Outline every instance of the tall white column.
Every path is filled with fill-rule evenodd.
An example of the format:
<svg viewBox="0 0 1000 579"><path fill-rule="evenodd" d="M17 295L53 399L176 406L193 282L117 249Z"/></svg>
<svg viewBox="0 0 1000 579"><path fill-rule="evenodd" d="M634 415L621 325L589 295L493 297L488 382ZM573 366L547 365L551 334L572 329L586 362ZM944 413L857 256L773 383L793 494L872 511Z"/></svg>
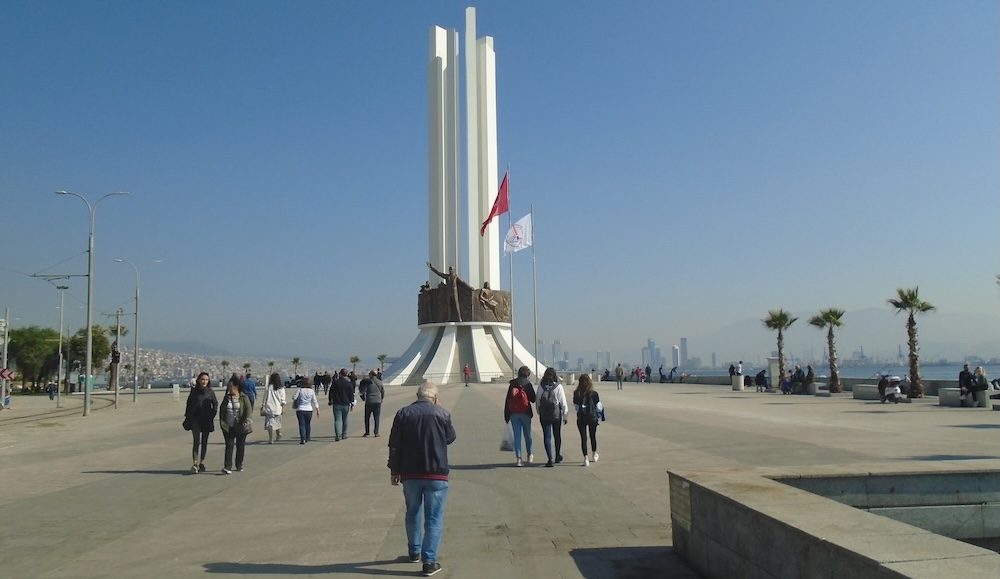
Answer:
<svg viewBox="0 0 1000 579"><path fill-rule="evenodd" d="M480 287L484 278L481 268L481 241L478 229L492 206L485 205L480 193L479 166L479 136L478 64L476 44L476 11L474 7L466 7L466 22L464 43L465 51L466 123L467 173L468 259L468 282L475 287Z"/></svg>
<svg viewBox="0 0 1000 579"><path fill-rule="evenodd" d="M478 137L479 141L478 152L480 198L487 208L491 208L497 196L500 179L498 172L498 150L496 100L496 59L492 36L479 39L477 47L478 71ZM500 288L500 237L507 229L498 218L479 241L481 277L479 286L485 281L489 281L492 288Z"/></svg>
<svg viewBox="0 0 1000 579"><path fill-rule="evenodd" d="M428 147L429 151L428 182L429 199L428 242L428 259L439 269L444 270L449 266L458 266L460 253L459 218L459 166L458 71L457 60L458 42L457 31L434 26L431 31L429 62L428 119ZM428 271L428 279L434 285L436 278Z"/></svg>

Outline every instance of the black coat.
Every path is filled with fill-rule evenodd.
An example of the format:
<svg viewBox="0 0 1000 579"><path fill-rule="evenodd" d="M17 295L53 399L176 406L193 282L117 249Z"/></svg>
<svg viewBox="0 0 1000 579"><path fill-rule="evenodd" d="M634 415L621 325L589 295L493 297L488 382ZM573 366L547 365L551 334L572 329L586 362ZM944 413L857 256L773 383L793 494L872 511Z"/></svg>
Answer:
<svg viewBox="0 0 1000 579"><path fill-rule="evenodd" d="M527 378L518 377L510 382L504 405L504 414L505 422L509 422L511 414L509 407L513 391L516 386L521 386L526 392L529 403L527 413L529 417L533 417L532 404L536 403L536 393L532 384Z"/></svg>
<svg viewBox="0 0 1000 579"><path fill-rule="evenodd" d="M346 377L342 376L334 380L329 392L329 405L349 405L355 402L355 383Z"/></svg>
<svg viewBox="0 0 1000 579"><path fill-rule="evenodd" d="M198 425L198 430L210 432L214 431L214 419L218 411L218 401L215 393L209 385L204 388L196 386L191 389L186 402L185 418L185 422L193 426Z"/></svg>

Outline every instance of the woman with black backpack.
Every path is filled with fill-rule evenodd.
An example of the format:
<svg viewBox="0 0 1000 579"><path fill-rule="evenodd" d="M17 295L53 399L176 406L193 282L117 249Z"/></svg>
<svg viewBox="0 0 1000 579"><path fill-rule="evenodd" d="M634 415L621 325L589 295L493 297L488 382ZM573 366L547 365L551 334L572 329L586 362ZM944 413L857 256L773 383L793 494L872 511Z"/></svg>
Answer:
<svg viewBox="0 0 1000 579"><path fill-rule="evenodd" d="M545 466L552 467L563 460L561 453L561 425L568 422L568 411L564 389L558 380L558 376L553 368L547 368L542 377L536 405L543 432L544 446L548 460ZM555 443L555 459L553 463L553 453L552 442L554 437Z"/></svg>
<svg viewBox="0 0 1000 579"><path fill-rule="evenodd" d="M594 389L592 381L588 374L582 374L577 387L573 394L573 401L577 414L577 425L580 433L584 467L589 466L591 460L596 463L599 458L597 447L596 432L599 421L605 420L604 409L598 394ZM588 431L589 433L592 458L588 458Z"/></svg>

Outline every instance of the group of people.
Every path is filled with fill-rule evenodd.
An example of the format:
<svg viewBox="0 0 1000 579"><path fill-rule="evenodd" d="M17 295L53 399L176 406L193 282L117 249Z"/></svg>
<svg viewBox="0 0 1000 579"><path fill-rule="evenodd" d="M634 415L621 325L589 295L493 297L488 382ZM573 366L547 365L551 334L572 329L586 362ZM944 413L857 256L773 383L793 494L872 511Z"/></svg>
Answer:
<svg viewBox="0 0 1000 579"><path fill-rule="evenodd" d="M242 471L244 466L246 439L253 429L253 412L257 402L257 383L249 372L244 376L233 374L228 381L221 403L211 387L211 376L203 371L196 378L187 398L182 426L192 433L192 474L206 471L205 460L209 436L215 429L216 416L225 440L226 448L222 475ZM384 388L378 372L373 369L358 385L353 374L342 368L327 389L329 393L328 404L333 409L335 441L347 438L349 413L356 405L355 391L365 404L365 437L370 437L374 423L374 436L380 436L380 419ZM282 417L287 401L285 385L278 373L271 373L258 412L263 419L269 445L282 439ZM319 414L321 405L309 377L301 377L292 404L298 423L300 445L310 441L312 417Z"/></svg>
<svg viewBox="0 0 1000 579"><path fill-rule="evenodd" d="M529 378L531 373L528 367L522 366L518 371L517 377L510 381L504 405L504 420L511 425L516 467L534 463L531 426L535 411L537 411L543 434L543 441L547 459L546 468L563 461L561 427L569 422L569 410L565 392L554 369L549 368L544 372L537 393ZM572 397L580 439L584 467L599 460L596 435L599 422L606 420L604 407L589 375L582 374ZM522 454L522 438L526 453Z"/></svg>
<svg viewBox="0 0 1000 579"><path fill-rule="evenodd" d="M182 426L192 434L192 459L191 474L206 472L205 461L209 436L215 429L216 415L225 441L225 450L222 474L232 474L235 465L235 471L243 471L244 465L246 439L252 430L252 413L256 398L256 383L248 374L245 378L234 374L228 379L221 403L210 385L211 379L209 373L203 372L198 375L186 401L184 420ZM278 419L269 422L269 436L273 436L276 431L280 438L280 408L284 402L284 386L278 374L274 372L269 379L269 386L262 409L262 415L267 407L278 408Z"/></svg>
<svg viewBox="0 0 1000 579"><path fill-rule="evenodd" d="M970 406L974 407L980 403L977 399L977 393L987 391L990 387L990 383L987 378L985 369L981 366L977 366L973 372L969 372L969 364L965 363L962 370L959 374L959 387L963 406Z"/></svg>
<svg viewBox="0 0 1000 579"><path fill-rule="evenodd" d="M638 383L652 383L652 366L648 365L644 368L637 366L632 369L628 374L628 381L634 381ZM659 383L670 383L674 382L677 369L677 365L669 370L669 374L664 372L664 367L661 365L658 370L659 378ZM613 372L617 387L621 391L623 388L623 384L626 380L626 371L620 362L616 367ZM600 378L603 381L611 381L612 377L612 371L609 369L605 369ZM681 375L682 382L684 375Z"/></svg>
<svg viewBox="0 0 1000 579"><path fill-rule="evenodd" d="M789 370L786 375L781 381L780 388L782 394L807 394L809 385L815 381L815 376L814 371L811 365L807 365L807 370L803 371L800 365L796 365L793 370Z"/></svg>

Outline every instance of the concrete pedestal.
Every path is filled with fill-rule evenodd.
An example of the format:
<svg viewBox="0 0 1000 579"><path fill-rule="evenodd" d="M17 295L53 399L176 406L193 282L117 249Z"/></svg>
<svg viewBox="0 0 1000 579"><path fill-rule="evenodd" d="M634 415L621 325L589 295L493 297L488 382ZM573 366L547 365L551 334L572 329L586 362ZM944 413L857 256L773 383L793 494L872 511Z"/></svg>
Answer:
<svg viewBox="0 0 1000 579"><path fill-rule="evenodd" d="M744 391L744 376L738 374L731 376L731 383L733 391Z"/></svg>
<svg viewBox="0 0 1000 579"><path fill-rule="evenodd" d="M543 365L538 364L533 355L511 336L510 324L504 323L469 322L445 322L421 325L419 334L408 349L386 372L384 381L386 385L417 385L426 380L441 384L460 382L464 380L463 371L465 363L469 365L475 382L480 383L512 378L517 368L523 365L532 369L534 383L545 369Z"/></svg>

